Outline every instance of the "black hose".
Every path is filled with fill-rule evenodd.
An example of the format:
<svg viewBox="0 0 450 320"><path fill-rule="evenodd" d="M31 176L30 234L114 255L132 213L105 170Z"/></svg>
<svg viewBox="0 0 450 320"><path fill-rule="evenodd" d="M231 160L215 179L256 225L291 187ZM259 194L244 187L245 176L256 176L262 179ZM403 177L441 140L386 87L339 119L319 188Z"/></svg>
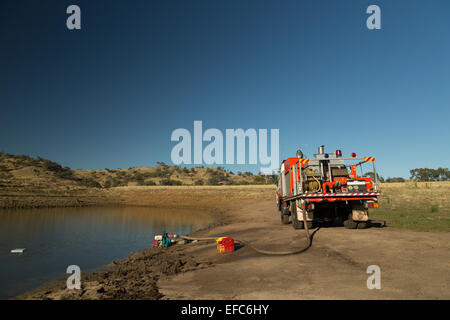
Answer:
<svg viewBox="0 0 450 320"><path fill-rule="evenodd" d="M256 252L260 254L273 256L290 255L298 254L304 252L309 249L312 245L312 241L315 233L321 228L319 226L310 236L308 226L307 226L305 214L303 218L305 227L305 232L307 239L307 245L303 248L291 251L270 251L259 249L255 247L247 241L238 239L233 239L237 242L249 247ZM192 241L192 240L205 241L216 240L217 237L202 237L204 238L180 235L179 238L180 238Z"/></svg>

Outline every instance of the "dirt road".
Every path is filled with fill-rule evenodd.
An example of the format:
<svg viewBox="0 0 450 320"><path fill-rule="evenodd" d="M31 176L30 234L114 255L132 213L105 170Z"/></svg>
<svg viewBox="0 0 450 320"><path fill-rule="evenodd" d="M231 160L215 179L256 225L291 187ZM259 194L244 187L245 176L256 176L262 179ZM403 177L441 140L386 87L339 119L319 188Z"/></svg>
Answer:
<svg viewBox="0 0 450 320"><path fill-rule="evenodd" d="M164 299L450 299L450 233L417 232L386 228L372 228L361 230L351 230L340 227L320 228L314 237L313 245L306 253L290 256L264 256L256 253L247 247L242 247L232 254L220 255L215 252L215 243L192 243L185 246L188 255L197 261L210 264L209 267L182 273L160 279L157 284ZM251 241L256 246L273 251L299 248L305 245L306 241L303 230L294 230L291 225L282 225L272 199L271 201L255 201L240 203L223 215L224 225L195 233L196 236L206 236L225 235ZM366 283L369 276L366 271L369 265L378 265L381 269L381 290L368 290Z"/></svg>

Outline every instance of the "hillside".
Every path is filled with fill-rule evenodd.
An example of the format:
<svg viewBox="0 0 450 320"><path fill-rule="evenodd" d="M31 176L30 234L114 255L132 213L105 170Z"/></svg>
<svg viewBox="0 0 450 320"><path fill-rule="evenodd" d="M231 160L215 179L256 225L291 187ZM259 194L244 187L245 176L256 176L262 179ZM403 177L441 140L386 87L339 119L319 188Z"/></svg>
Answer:
<svg viewBox="0 0 450 320"><path fill-rule="evenodd" d="M38 157L34 158L24 155L13 155L5 153L0 153L0 187L1 191L10 190L62 189L69 190L91 188L108 188L120 186L179 185L239 185L262 184L274 184L272 176L254 175L250 172L234 174L220 167L216 168L209 168L199 167L190 169L171 166L161 163L154 167L134 167L126 169L84 170L73 170L68 167L63 167L58 163Z"/></svg>

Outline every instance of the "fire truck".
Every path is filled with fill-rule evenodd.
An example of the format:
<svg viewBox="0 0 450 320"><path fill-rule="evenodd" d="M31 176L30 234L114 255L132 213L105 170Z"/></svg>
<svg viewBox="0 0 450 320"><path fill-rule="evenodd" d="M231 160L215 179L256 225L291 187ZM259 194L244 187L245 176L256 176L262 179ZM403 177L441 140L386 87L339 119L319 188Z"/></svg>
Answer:
<svg viewBox="0 0 450 320"><path fill-rule="evenodd" d="M292 223L294 229L305 229L305 220L307 229L318 223L332 224L338 222L350 229L365 229L369 220L368 208L378 208L378 198L380 194L374 157L358 157L352 152L350 157L342 157L342 150L337 150L332 153L325 153L325 146L320 146L312 159L304 158L302 151L297 151L297 156L284 160L281 164L277 190L277 205L281 215L281 223L286 224ZM358 176L358 169L363 170L363 165L372 163L372 177Z"/></svg>

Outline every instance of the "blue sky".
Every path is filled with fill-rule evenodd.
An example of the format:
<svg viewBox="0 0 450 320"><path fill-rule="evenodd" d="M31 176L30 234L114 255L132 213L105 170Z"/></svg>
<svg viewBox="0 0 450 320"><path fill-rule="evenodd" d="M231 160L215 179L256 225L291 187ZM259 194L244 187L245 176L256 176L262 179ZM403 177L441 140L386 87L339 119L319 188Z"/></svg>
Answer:
<svg viewBox="0 0 450 320"><path fill-rule="evenodd" d="M449 167L450 65L450 2L444 1L289 1L285 0L121 1L6 1L0 3L0 104L1 110L0 149L5 152L45 157L73 168L95 169L153 165L158 161L170 162L170 152L175 143L170 141L171 132L179 127L193 131L193 120L202 120L204 129L251 128L280 129L280 160L293 155L300 147L308 157L323 143L330 152L338 148L345 153L376 156L378 171L384 176L409 176L409 169L420 167ZM65 26L67 6L71 4L79 4L82 14L82 30L70 32ZM375 3L381 7L382 30L366 29L366 7ZM260 166L225 166L232 171L257 171Z"/></svg>

